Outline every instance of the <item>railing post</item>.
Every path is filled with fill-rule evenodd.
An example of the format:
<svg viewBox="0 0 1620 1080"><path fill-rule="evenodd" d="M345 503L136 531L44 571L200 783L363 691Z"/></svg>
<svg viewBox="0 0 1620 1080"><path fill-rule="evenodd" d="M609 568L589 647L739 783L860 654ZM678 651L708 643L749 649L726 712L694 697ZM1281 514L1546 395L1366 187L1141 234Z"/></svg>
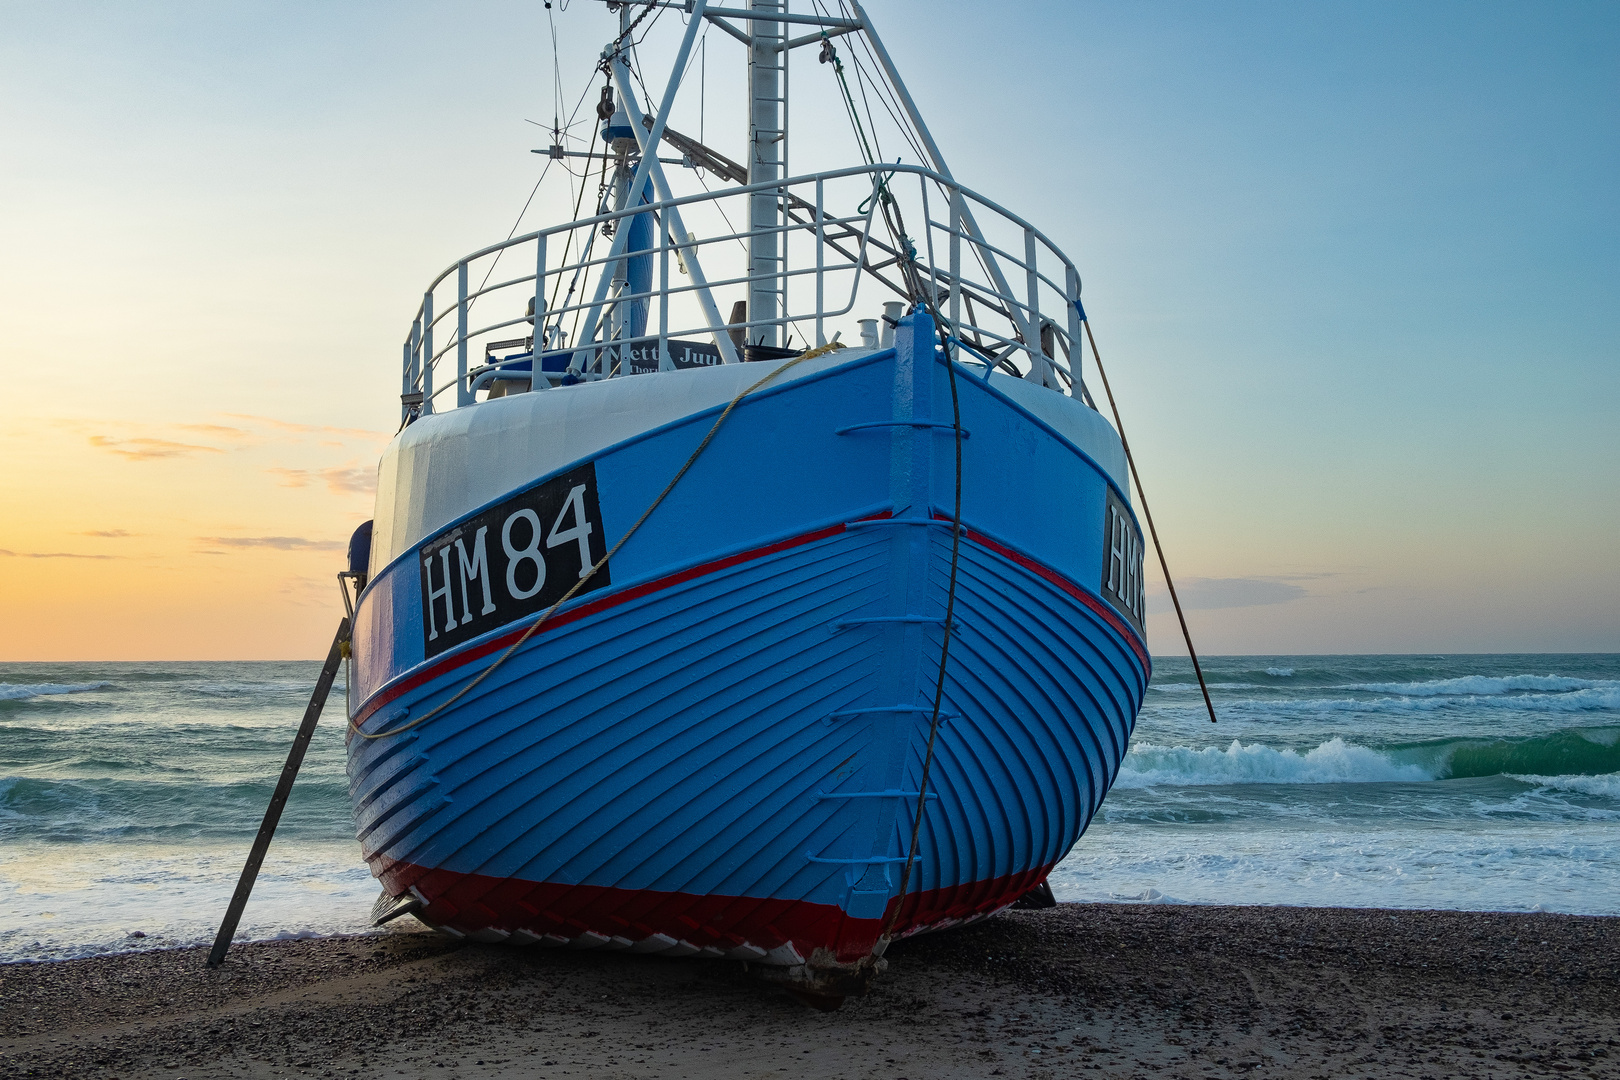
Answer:
<svg viewBox="0 0 1620 1080"><path fill-rule="evenodd" d="M543 374L542 355L545 345L545 335L547 318L545 288L547 253L547 236L542 232L536 239L537 248L535 284L533 301L531 381L531 391L550 390L550 384Z"/></svg>
<svg viewBox="0 0 1620 1080"><path fill-rule="evenodd" d="M421 388L423 393L422 416L432 415L433 409L433 294L430 290L424 294L422 323L423 329L421 359Z"/></svg>
<svg viewBox="0 0 1620 1080"><path fill-rule="evenodd" d="M408 384L405 392L412 393L420 391L421 360L422 322L420 315L413 324L410 342L410 350Z"/></svg>
<svg viewBox="0 0 1620 1080"><path fill-rule="evenodd" d="M1066 302L1070 357L1071 397L1082 401L1085 392L1081 371L1082 350L1079 299L1079 277L1073 265L1066 265Z"/></svg>
<svg viewBox="0 0 1620 1080"><path fill-rule="evenodd" d="M824 265L825 261L824 248L824 181L818 176L816 180L815 220L816 272L815 278L816 300L816 348L827 345L824 330Z"/></svg>
<svg viewBox="0 0 1620 1080"><path fill-rule="evenodd" d="M923 225L929 272L929 310L938 313L938 284L937 261L934 250L933 231L935 224L932 220L928 192L928 177L918 174L920 197L923 210Z"/></svg>
<svg viewBox="0 0 1620 1080"><path fill-rule="evenodd" d="M953 339L961 337L960 313L962 296L961 277L961 261L962 197L960 189L953 185L950 190L950 212L949 267L951 279L950 322L950 335ZM954 340L950 344L950 358L955 361L958 350ZM990 376L987 369L986 380Z"/></svg>
<svg viewBox="0 0 1620 1080"><path fill-rule="evenodd" d="M458 263L458 294L457 365L458 379L456 396L458 408L473 404L474 396L469 387L467 375L468 371L468 263L464 260Z"/></svg>
<svg viewBox="0 0 1620 1080"><path fill-rule="evenodd" d="M408 409L405 403L405 396L411 393L414 380L412 374L413 346L415 335L415 329L413 325L411 336L403 343L402 352L401 424L408 418Z"/></svg>
<svg viewBox="0 0 1620 1080"><path fill-rule="evenodd" d="M659 304L658 371L674 370L674 366L668 350L669 296L669 270L670 236L665 215L659 215L658 223L660 232L659 257Z"/></svg>
<svg viewBox="0 0 1620 1080"><path fill-rule="evenodd" d="M1025 344L1031 358L1030 369L1025 376L1026 380L1045 385L1047 376L1044 366L1046 362L1040 340L1039 281L1036 265L1037 252L1035 235L1032 228L1024 228L1025 258L1028 304L1028 318Z"/></svg>

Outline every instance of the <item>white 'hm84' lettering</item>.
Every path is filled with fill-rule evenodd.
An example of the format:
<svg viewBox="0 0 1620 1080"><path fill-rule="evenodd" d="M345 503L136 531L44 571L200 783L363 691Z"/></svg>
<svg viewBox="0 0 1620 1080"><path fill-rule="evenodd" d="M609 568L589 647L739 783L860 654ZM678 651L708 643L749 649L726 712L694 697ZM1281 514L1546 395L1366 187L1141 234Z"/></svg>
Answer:
<svg viewBox="0 0 1620 1080"><path fill-rule="evenodd" d="M577 545L581 579L591 571L590 539L595 529L586 512L584 484L572 487L547 535L535 510L525 507L514 510L501 524L500 540L506 559L504 581L506 592L514 601L527 600L543 590L547 580L547 565L541 549L542 535L547 550L573 542ZM477 528L469 554L464 536L457 536L452 544L447 541L437 552L441 584L434 586L434 555L423 559L429 642L439 638L440 629L437 617L442 602L445 633L498 611L487 547L488 525ZM526 587L519 584L519 569L525 562L534 565L534 581ZM520 547L514 540L514 526L521 521L529 525L528 541ZM458 581L462 615L456 619L456 586ZM473 612L474 584L483 603Z"/></svg>

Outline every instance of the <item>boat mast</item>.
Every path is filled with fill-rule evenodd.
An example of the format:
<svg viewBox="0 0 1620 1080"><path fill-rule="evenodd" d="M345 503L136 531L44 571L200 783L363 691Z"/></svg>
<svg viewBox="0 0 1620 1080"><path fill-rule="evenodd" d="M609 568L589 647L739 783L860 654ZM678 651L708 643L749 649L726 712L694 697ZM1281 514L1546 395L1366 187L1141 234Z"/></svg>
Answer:
<svg viewBox="0 0 1620 1080"><path fill-rule="evenodd" d="M749 0L749 10L755 14L750 21L749 50L750 119L748 173L749 185L780 180L785 137L782 108L786 55L782 22L770 17L783 12L785 0ZM779 345L777 320L781 317L784 298L782 291L781 201L777 192L770 190L750 194L749 277L747 321L764 324L748 328L746 342L774 347Z"/></svg>

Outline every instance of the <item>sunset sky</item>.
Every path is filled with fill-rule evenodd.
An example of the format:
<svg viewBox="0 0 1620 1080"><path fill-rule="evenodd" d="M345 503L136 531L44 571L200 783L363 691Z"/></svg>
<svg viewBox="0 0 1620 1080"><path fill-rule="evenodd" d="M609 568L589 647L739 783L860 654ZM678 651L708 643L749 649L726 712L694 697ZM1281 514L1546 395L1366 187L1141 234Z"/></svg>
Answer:
<svg viewBox="0 0 1620 1080"><path fill-rule="evenodd" d="M1607 3L974 3L871 0L869 8L959 178L1042 226L1081 266L1087 304L1202 652L1620 651L1620 7ZM461 254L505 237L539 176L553 104L552 38L541 3L25 3L0 1L0 508L0 659L251 659L319 656L341 611L334 578L349 531L370 515L375 460L397 424L399 346L425 282ZM597 2L554 9L568 109L614 23ZM743 53L716 33L709 44L707 139L739 157L738 111L723 92ZM828 145L848 159L838 112L795 82L796 172ZM1155 653L1183 651L1160 596L1149 634ZM544 194L522 220L530 229L568 216ZM821 78L812 53L794 61L808 88ZM643 49L649 51L680 30L672 15Z"/></svg>

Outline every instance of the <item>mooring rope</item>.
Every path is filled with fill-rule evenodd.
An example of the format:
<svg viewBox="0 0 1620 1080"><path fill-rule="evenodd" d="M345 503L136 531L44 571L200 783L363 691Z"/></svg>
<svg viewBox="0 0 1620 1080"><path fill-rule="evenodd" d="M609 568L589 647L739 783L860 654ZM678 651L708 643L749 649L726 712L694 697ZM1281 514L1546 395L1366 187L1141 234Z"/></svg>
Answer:
<svg viewBox="0 0 1620 1080"><path fill-rule="evenodd" d="M1154 524L1137 467L1134 461L1089 322L1084 310L1076 303L1087 338L1113 414L1116 427L1160 563L1211 722L1217 722L1216 715L1192 640Z"/></svg>
<svg viewBox="0 0 1620 1080"><path fill-rule="evenodd" d="M822 352L814 350L790 359L736 395L723 410L700 443L666 486L629 529L600 560L595 563L565 594L528 626L520 637L492 664L467 683L451 698L415 720L386 731L371 733L363 732L355 721L350 721L350 731L364 739L373 740L399 734L417 726L438 715L453 705L498 669L603 567L639 529L652 513L665 499L708 447L721 427L741 401L779 375Z"/></svg>

